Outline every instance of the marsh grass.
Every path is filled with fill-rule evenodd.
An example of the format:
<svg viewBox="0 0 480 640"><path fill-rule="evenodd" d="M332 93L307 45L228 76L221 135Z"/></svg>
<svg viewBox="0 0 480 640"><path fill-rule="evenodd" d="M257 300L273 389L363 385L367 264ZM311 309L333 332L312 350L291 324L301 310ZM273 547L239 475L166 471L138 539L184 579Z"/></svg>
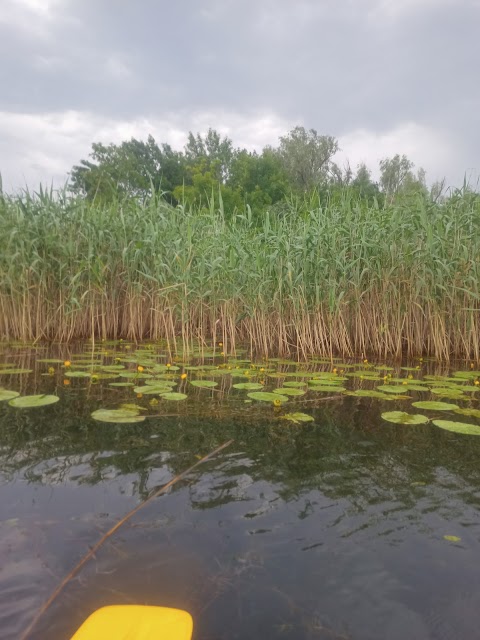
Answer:
<svg viewBox="0 0 480 640"><path fill-rule="evenodd" d="M346 192L321 207L313 201L286 205L281 215L265 214L257 220L247 206L245 212L227 216L221 202L206 209L173 208L158 197L146 203L120 202L106 207L60 193L44 192L0 199L0 335L3 339L68 341L85 338L163 339L172 351L191 351L201 345L223 342L223 350L231 354L240 342L260 354L343 355L375 354L380 357L427 354L443 359L458 357L480 358L480 201L466 192L442 205L427 202L420 196L384 207L367 206Z"/></svg>

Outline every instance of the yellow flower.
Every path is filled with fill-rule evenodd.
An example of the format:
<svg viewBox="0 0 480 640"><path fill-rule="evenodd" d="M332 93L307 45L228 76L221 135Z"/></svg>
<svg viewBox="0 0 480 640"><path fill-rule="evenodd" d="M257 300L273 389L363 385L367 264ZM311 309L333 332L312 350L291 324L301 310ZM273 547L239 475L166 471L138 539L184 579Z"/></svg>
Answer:
<svg viewBox="0 0 480 640"><path fill-rule="evenodd" d="M363 362L364 364L368 364L368 359L364 359Z"/></svg>
<svg viewBox="0 0 480 640"><path fill-rule="evenodd" d="M137 370L138 372L142 372L144 371L144 367L140 365L137 366Z"/></svg>
<svg viewBox="0 0 480 640"><path fill-rule="evenodd" d="M474 365L475 366L473 362L470 363L470 368L473 369L474 369Z"/></svg>
<svg viewBox="0 0 480 640"><path fill-rule="evenodd" d="M64 386L66 386L70 385L70 380L68 379L64 379L63 382Z"/></svg>
<svg viewBox="0 0 480 640"><path fill-rule="evenodd" d="M480 384L480 382L477 378L474 382L474 386L475 385L479 386Z"/></svg>
<svg viewBox="0 0 480 640"><path fill-rule="evenodd" d="M408 384L408 380L407 382L406 380L402 382L403 385L407 385Z"/></svg>
<svg viewBox="0 0 480 640"><path fill-rule="evenodd" d="M184 380L187 378L187 373L182 373L180 377L183 381Z"/></svg>
<svg viewBox="0 0 480 640"><path fill-rule="evenodd" d="M273 405L276 407L278 407L282 405L282 403L281 399L277 399L273 400Z"/></svg>
<svg viewBox="0 0 480 640"><path fill-rule="evenodd" d="M221 347L223 347L223 342L218 342L218 346Z"/></svg>
<svg viewBox="0 0 480 640"><path fill-rule="evenodd" d="M141 393L137 393L136 395L137 399L139 399L143 398L143 394Z"/></svg>
<svg viewBox="0 0 480 640"><path fill-rule="evenodd" d="M55 374L55 369L53 367L49 367L48 370L48 374L52 376Z"/></svg>
<svg viewBox="0 0 480 640"><path fill-rule="evenodd" d="M225 352L223 350L220 354L221 356L225 356Z"/></svg>
<svg viewBox="0 0 480 640"><path fill-rule="evenodd" d="M171 366L171 363L167 363L166 366L168 368L172 367Z"/></svg>
<svg viewBox="0 0 480 640"><path fill-rule="evenodd" d="M154 398L152 398L149 402L150 405L154 406L159 404L159 403L158 399Z"/></svg>
<svg viewBox="0 0 480 640"><path fill-rule="evenodd" d="M413 379L413 375L411 374L410 374L407 376L409 380L412 380Z"/></svg>
<svg viewBox="0 0 480 640"><path fill-rule="evenodd" d="M337 374L337 369L335 366L332 371L334 374Z"/></svg>
<svg viewBox="0 0 480 640"><path fill-rule="evenodd" d="M65 361L64 362L64 366L66 367L70 367L71 365L71 361L67 360Z"/></svg>
<svg viewBox="0 0 480 640"><path fill-rule="evenodd" d="M260 373L264 373L265 372L265 368L262 367L259 369Z"/></svg>

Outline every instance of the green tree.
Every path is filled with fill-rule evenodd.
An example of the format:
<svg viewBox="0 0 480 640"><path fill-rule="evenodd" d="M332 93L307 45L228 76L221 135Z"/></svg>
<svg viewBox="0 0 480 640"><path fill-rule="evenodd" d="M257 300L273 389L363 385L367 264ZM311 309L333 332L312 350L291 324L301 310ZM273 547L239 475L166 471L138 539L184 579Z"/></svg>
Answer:
<svg viewBox="0 0 480 640"><path fill-rule="evenodd" d="M185 171L185 160L182 154L173 150L169 145L163 144L159 147L152 136L148 136L147 143L133 138L118 145L112 144L93 143L89 160L81 160L79 164L73 167L70 176L72 190L89 198L109 200L119 195L140 198L148 197L154 192L163 191L170 200L174 186L183 182Z"/></svg>
<svg viewBox="0 0 480 640"><path fill-rule="evenodd" d="M425 175L425 171L421 168L415 174L413 170L415 165L404 155L397 154L392 158L385 158L380 161L380 186L387 199L392 200L398 195L403 195L420 192L426 196L427 194Z"/></svg>
<svg viewBox="0 0 480 640"><path fill-rule="evenodd" d="M297 126L285 136L281 137L278 152L284 168L293 187L302 192L310 191L327 182L332 164L332 158L339 148L337 140L331 136L319 135L315 129L307 130L303 127Z"/></svg>
<svg viewBox="0 0 480 640"><path fill-rule="evenodd" d="M256 152L250 153L246 149L237 153L232 163L231 172L228 182L230 186L239 191L243 198L252 208L259 209L277 202L283 198L291 189L288 178L278 154L267 146L260 155Z"/></svg>
<svg viewBox="0 0 480 640"><path fill-rule="evenodd" d="M228 179L235 154L232 141L227 137L222 137L220 133L215 130L210 128L204 138L198 132L196 136L190 131L185 149L185 158L190 166L198 165L199 161L203 161L207 171L213 173L219 182L225 183Z"/></svg>

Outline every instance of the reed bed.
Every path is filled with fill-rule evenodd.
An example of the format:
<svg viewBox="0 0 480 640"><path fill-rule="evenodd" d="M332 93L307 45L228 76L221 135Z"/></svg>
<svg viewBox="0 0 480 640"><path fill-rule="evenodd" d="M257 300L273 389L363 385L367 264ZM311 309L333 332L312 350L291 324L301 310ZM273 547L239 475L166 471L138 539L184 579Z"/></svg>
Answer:
<svg viewBox="0 0 480 640"><path fill-rule="evenodd" d="M165 340L173 351L190 351L197 345L223 342L224 350L232 353L240 343L261 354L333 355L392 357L430 355L447 361L451 356L480 359L480 199L466 192L441 204L433 204L420 195L383 207L369 206L347 191L321 206L312 202L286 205L282 214L265 213L256 218L247 206L244 213L230 214L212 202L209 209L174 208L156 196L146 203L122 202L106 206L52 192L0 198L0 338L8 340L68 342L77 339Z"/></svg>

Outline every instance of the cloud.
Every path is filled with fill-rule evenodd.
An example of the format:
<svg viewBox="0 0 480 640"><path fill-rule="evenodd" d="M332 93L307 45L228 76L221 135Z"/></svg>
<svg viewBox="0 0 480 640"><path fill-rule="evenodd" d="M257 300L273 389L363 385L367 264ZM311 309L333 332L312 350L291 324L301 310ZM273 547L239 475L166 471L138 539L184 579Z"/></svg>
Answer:
<svg viewBox="0 0 480 640"><path fill-rule="evenodd" d="M274 141L296 123L337 137L352 157L372 157L407 151L418 165L424 165L429 177L440 173L455 181L467 168L478 166L480 142L480 86L476 83L480 0L339 0L335 3L315 0L181 0L171 3L143 0L140 4L122 0L4 0L0 17L0 56L9 62L0 68L2 128L4 139L0 143L0 170L10 175L31 176L32 166L45 163L34 175L47 175L47 167L59 172L86 155L92 142L118 132L159 132L158 140L172 140L181 147L186 131L222 127L240 146ZM24 136L24 125L34 138ZM18 139L11 133L17 127ZM12 168L12 149L16 168ZM70 121L69 135L64 131Z"/></svg>

